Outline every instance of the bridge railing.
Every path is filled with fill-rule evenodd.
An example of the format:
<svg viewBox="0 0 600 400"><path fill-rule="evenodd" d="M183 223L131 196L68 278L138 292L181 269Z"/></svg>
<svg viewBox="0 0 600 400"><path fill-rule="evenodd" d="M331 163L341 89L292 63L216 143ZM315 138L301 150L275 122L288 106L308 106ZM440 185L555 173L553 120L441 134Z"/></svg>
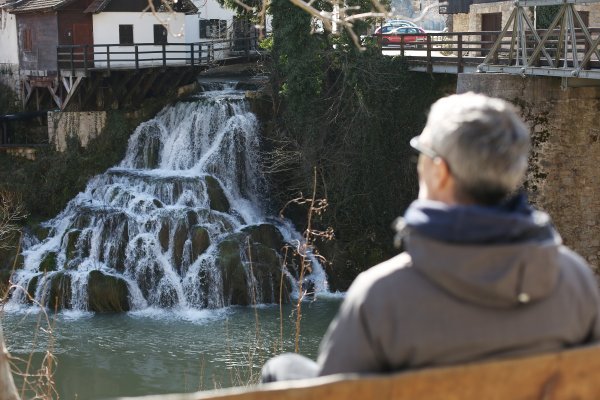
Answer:
<svg viewBox="0 0 600 400"><path fill-rule="evenodd" d="M118 69L136 69L152 67L183 66L203 66L219 60L234 56L249 56L250 52L258 50L258 36L250 36L206 41L191 43L167 43L163 44L147 43L137 43L129 45L115 44L69 45L58 45L57 50L57 65L58 71L82 71L86 74L89 69L101 69L105 70Z"/></svg>
<svg viewBox="0 0 600 400"><path fill-rule="evenodd" d="M436 63L456 64L460 73L465 64L479 64L489 54L502 32L498 31L479 31L477 32L436 32L419 35L409 34L398 34L394 39L394 43L383 46L379 37L378 40L383 52L398 51L400 55L410 58L417 62L424 62L431 66ZM571 66L570 57L566 57L565 50L570 52L574 49L578 57L584 61L579 67L585 69L600 69L600 60L594 51L588 60L583 60L586 54L590 53L591 47L583 31L579 29L575 30L575 46L569 42L567 50L560 30L556 29L548 33L546 44L548 54L553 60L554 65ZM499 65L515 65L517 59L516 51L524 51L531 57L537 44L535 36L544 37L548 31L540 29L535 32L527 32L519 38L526 45L517 50L510 31L506 32L492 56L491 63ZM600 52L598 40L600 33L600 28L588 28L588 32L596 42L596 50ZM540 54L536 60L536 66L551 66L552 64L545 56Z"/></svg>

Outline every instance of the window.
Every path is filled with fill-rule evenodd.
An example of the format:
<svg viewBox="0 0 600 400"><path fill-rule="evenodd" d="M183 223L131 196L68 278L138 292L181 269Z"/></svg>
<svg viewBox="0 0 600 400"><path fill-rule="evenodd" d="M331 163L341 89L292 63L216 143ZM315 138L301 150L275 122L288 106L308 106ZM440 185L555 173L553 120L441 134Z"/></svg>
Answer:
<svg viewBox="0 0 600 400"><path fill-rule="evenodd" d="M202 19L199 21L200 25L200 38L210 38L214 39L227 37L227 20L213 19Z"/></svg>
<svg viewBox="0 0 600 400"><path fill-rule="evenodd" d="M124 45L130 45L134 43L133 36L133 25L119 25L119 44Z"/></svg>
<svg viewBox="0 0 600 400"><path fill-rule="evenodd" d="M23 30L23 34L22 39L23 50L27 52L31 52L33 49L33 45L32 34L31 29L28 28Z"/></svg>
<svg viewBox="0 0 600 400"><path fill-rule="evenodd" d="M154 44L167 44L168 42L168 32L165 26L164 26L160 24L156 24L155 26L154 24Z"/></svg>

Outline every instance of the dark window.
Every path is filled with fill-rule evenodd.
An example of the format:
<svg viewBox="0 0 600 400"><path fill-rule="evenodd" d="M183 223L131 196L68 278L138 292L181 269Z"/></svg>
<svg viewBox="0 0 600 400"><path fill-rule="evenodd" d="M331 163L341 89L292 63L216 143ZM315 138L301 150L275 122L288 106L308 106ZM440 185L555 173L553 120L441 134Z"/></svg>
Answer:
<svg viewBox="0 0 600 400"><path fill-rule="evenodd" d="M202 19L199 21L200 33L200 38L209 38L213 39L222 38L226 38L227 34L227 21L218 19Z"/></svg>
<svg viewBox="0 0 600 400"><path fill-rule="evenodd" d="M168 39L168 32L165 26L159 24L155 24L154 27L154 44L167 44L168 42L167 37Z"/></svg>
<svg viewBox="0 0 600 400"><path fill-rule="evenodd" d="M22 38L23 40L23 50L29 52L33 50L32 42L33 44L31 29L24 29Z"/></svg>
<svg viewBox="0 0 600 400"><path fill-rule="evenodd" d="M125 45L129 45L134 43L133 34L133 25L119 25L119 44Z"/></svg>

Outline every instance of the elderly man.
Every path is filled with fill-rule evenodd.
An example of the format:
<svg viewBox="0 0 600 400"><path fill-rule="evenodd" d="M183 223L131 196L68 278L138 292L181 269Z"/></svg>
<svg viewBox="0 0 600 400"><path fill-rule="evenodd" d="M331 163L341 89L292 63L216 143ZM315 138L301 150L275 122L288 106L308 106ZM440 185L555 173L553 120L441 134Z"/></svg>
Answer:
<svg viewBox="0 0 600 400"><path fill-rule="evenodd" d="M600 339L600 298L596 280L585 261L563 245L547 214L530 208L523 194L517 193L525 174L530 143L528 131L509 104L501 100L471 93L442 98L432 106L424 132L409 142L420 153L417 169L419 177L419 195L396 225L405 252L360 274L350 288L337 316L331 324L321 345L317 364L298 356L284 355L268 362L263 370L264 381L348 372L383 372L558 350Z"/></svg>

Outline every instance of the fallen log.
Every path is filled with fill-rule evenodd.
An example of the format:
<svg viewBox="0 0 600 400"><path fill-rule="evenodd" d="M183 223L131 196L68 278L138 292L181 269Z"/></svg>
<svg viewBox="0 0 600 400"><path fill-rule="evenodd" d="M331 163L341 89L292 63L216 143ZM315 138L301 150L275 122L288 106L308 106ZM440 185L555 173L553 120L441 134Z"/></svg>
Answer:
<svg viewBox="0 0 600 400"><path fill-rule="evenodd" d="M556 352L519 358L497 360L460 365L402 372L385 375L362 375L342 374L302 380L272 383L256 386L230 388L192 393L137 397L146 400L298 400L328 400L349 399L372 400L436 400L508 400L596 400L600 399L600 344Z"/></svg>

